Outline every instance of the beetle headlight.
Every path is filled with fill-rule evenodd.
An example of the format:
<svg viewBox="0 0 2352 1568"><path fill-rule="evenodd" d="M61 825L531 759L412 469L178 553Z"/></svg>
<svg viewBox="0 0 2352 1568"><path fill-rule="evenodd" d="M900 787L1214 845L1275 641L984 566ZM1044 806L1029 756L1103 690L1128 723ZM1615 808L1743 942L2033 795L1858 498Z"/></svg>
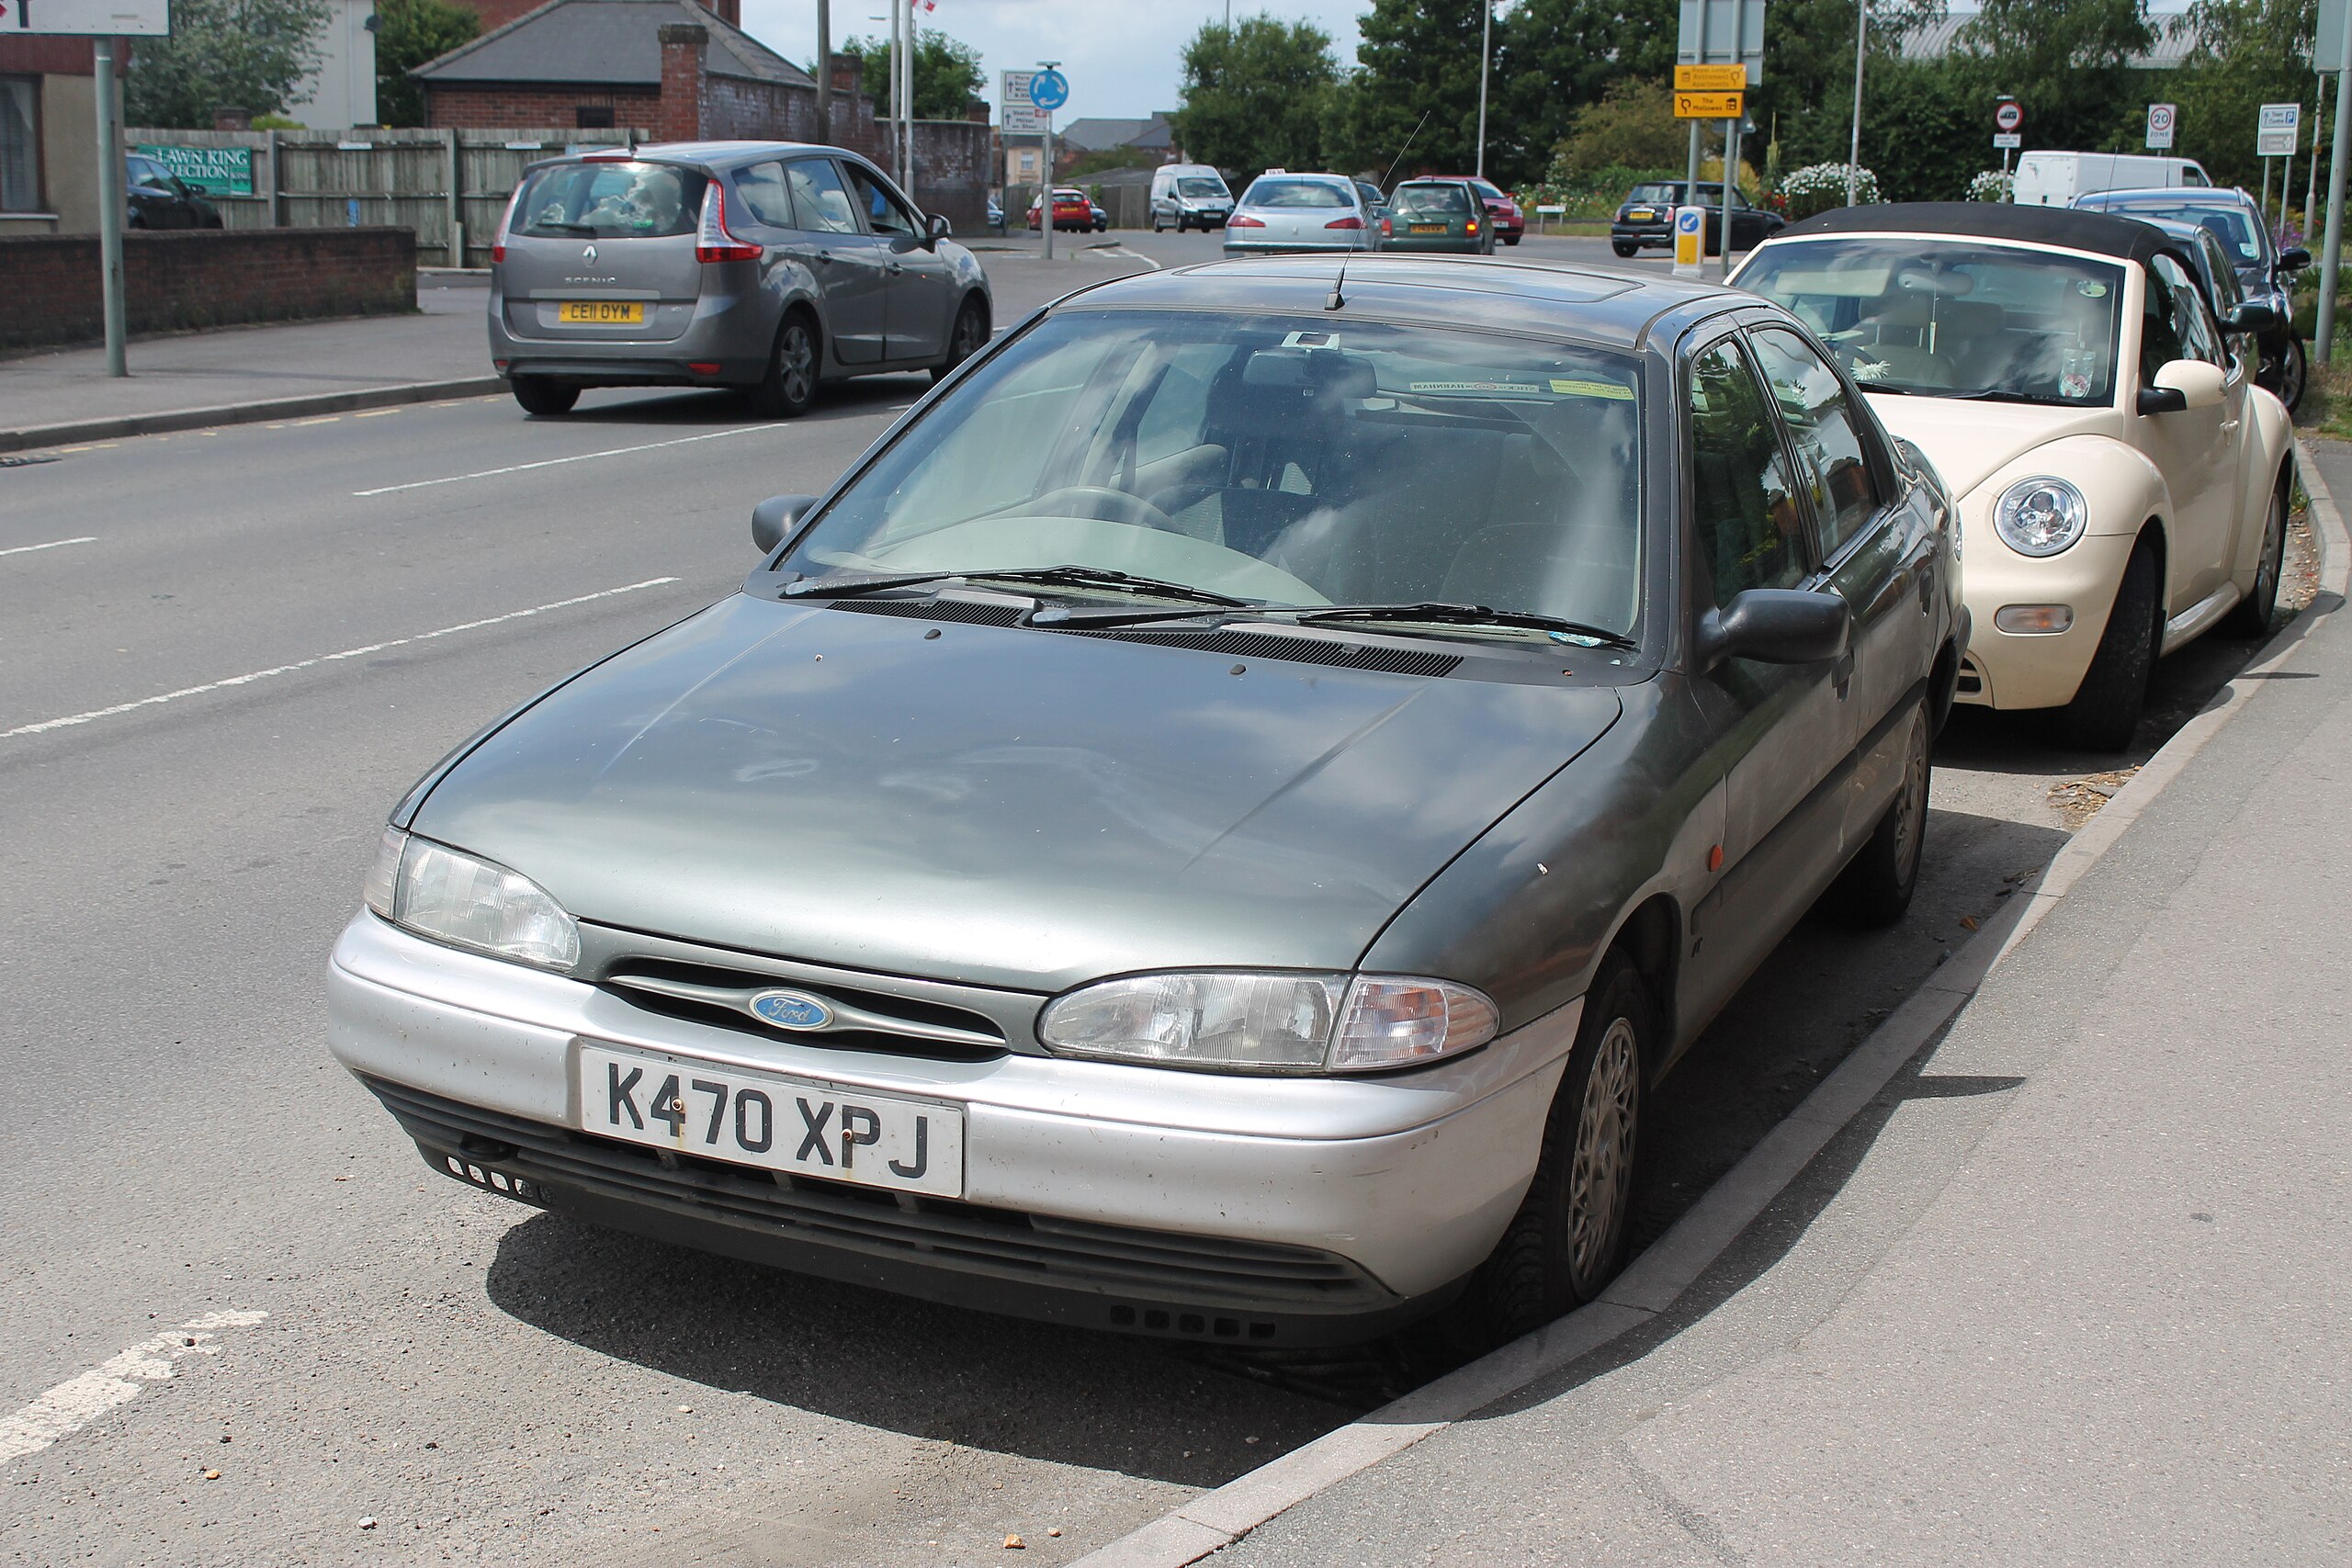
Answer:
<svg viewBox="0 0 2352 1568"><path fill-rule="evenodd" d="M548 894L529 880L502 866L388 827L365 882L365 902L375 914L429 939L542 967L566 969L578 961L580 945L577 923Z"/></svg>
<svg viewBox="0 0 2352 1568"><path fill-rule="evenodd" d="M1471 1050L1495 1037L1499 1019L1493 1002L1472 987L1437 979L1333 973L1203 971L1128 976L1092 984L1056 998L1040 1016L1038 1036L1057 1054L1238 1073L1365 1072L1409 1066Z"/></svg>
<svg viewBox="0 0 2352 1568"><path fill-rule="evenodd" d="M1993 515L1996 534L2012 548L2028 557L2048 557L2064 551L2083 537L2088 522L2087 505L2079 489L2064 479L2048 475L2021 479L2008 487L1996 501Z"/></svg>

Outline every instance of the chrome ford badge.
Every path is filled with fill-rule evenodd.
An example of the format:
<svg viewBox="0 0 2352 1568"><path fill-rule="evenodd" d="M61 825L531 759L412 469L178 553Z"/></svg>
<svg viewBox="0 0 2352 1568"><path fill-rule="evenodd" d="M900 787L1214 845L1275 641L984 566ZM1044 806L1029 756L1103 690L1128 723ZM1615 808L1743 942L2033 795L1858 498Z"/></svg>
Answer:
<svg viewBox="0 0 2352 1568"><path fill-rule="evenodd" d="M810 1032L823 1029L832 1022L834 1015L831 1008L817 998L797 991L778 989L761 992L750 998L749 1010L762 1021L781 1029L797 1032Z"/></svg>

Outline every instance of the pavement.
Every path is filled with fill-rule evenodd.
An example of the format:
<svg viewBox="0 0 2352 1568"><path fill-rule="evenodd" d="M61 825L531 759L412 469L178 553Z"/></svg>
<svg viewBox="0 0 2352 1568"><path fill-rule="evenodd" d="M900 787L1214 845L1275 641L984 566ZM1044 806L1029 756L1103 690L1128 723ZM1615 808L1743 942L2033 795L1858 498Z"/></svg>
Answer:
<svg viewBox="0 0 2352 1568"><path fill-rule="evenodd" d="M2352 876L2344 867L2342 786L2352 778L2352 629L2343 622L2341 563L2292 643L2237 678L2181 750L2149 771L2168 776L2061 898L2052 897L1949 1028L1913 1056L1677 1300L1599 1348L1408 1442L1213 1551L1213 1531L1163 1528L1099 1554L1099 1563L1196 1561L1250 1568L1451 1562L1679 1564L2316 1564L2352 1562L2352 1069L2340 1021L2352 981ZM2322 444L2316 463L2335 495L2352 495L2352 446ZM1417 1418L1409 1399L1356 1424L1360 1446ZM1213 1501L1195 1500L1183 1520L1215 1519Z"/></svg>

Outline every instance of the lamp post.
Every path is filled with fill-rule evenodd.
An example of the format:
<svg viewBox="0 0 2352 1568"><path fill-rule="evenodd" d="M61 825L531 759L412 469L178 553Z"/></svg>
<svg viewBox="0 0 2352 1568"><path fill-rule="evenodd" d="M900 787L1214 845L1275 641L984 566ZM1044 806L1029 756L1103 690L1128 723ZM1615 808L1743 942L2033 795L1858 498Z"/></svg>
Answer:
<svg viewBox="0 0 2352 1568"><path fill-rule="evenodd" d="M1868 0L1857 0L1857 46L1855 61L1853 104L1847 182L1846 206L1851 207L1857 204L1860 125L1862 109Z"/></svg>
<svg viewBox="0 0 2352 1568"><path fill-rule="evenodd" d="M1491 27L1493 0L1482 0L1482 43L1476 148L1474 173L1483 178L1483 164L1487 136L1487 119L1489 62L1491 56Z"/></svg>

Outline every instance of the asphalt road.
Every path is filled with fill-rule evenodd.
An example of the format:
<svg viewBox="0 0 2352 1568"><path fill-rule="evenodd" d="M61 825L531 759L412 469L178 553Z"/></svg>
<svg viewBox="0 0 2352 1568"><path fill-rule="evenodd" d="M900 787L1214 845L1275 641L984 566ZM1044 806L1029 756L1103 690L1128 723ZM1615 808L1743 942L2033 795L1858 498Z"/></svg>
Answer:
<svg viewBox="0 0 2352 1568"><path fill-rule="evenodd" d="M1327 1365L1205 1361L1159 1347L940 1309L591 1231L436 1178L322 1046L321 972L386 809L419 772L482 721L564 672L727 593L751 564L747 507L764 494L822 489L925 385L912 377L860 382L795 423L762 424L714 394L593 393L571 418L535 422L501 399L113 443L0 472L0 1190L10 1196L0 1261L0 1451L42 1424L69 1435L0 1465L0 1553L25 1562L910 1562L1001 1559L1007 1531L1047 1562L1080 1553L1344 1420L1426 1366L1393 1346ZM1999 899L2030 884L2066 830L2048 792L2095 764L2052 755L2029 725L1959 722L1939 771L1920 904L1900 929L1865 937L1808 923L1784 946L1669 1083L1645 1152L1640 1225L1652 1236L1807 1090ZM1216 236L1142 237L1053 264L988 252L1005 321L1077 282L1216 252ZM2144 750L2223 678L2240 650L2217 643L2170 662ZM1589 261L1603 242L1530 242L1520 254Z"/></svg>

